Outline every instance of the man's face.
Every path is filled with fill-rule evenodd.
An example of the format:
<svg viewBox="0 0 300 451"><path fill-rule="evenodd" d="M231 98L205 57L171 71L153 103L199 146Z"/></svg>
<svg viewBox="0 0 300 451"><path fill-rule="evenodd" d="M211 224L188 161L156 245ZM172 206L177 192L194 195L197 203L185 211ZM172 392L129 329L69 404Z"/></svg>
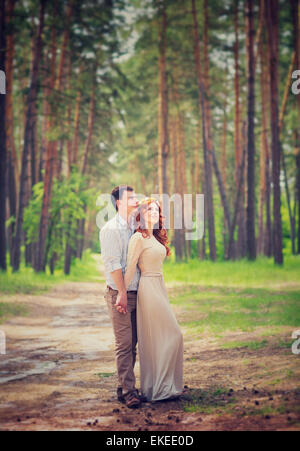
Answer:
<svg viewBox="0 0 300 451"><path fill-rule="evenodd" d="M134 191L133 192L129 191L124 191L123 194L122 199L120 199L119 204L119 209L126 210L127 210L128 214L132 213L138 206L138 199Z"/></svg>

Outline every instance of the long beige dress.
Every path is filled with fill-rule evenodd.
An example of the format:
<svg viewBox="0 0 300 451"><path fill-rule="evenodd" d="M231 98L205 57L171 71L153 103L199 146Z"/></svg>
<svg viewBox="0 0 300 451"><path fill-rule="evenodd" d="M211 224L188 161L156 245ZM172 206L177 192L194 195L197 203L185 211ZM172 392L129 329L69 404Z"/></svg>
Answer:
<svg viewBox="0 0 300 451"><path fill-rule="evenodd" d="M183 337L170 303L163 277L163 262L166 257L166 249L153 235L149 238L144 238L140 232L136 232L130 239L128 250L126 273L124 278L127 289L135 271L136 265L141 269L141 276L138 289L137 306L137 325L140 366L141 390L142 394L147 397L148 401L158 401L182 394L183 370Z"/></svg>

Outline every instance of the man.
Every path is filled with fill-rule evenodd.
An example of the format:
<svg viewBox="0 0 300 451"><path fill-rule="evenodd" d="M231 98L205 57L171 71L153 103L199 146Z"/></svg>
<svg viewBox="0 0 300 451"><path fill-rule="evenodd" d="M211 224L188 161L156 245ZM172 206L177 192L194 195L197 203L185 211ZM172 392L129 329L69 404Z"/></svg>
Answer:
<svg viewBox="0 0 300 451"><path fill-rule="evenodd" d="M140 272L138 268L130 285L126 291L123 274L125 273L129 241L134 232L133 214L138 205L138 200L132 187L126 185L122 185L117 187L112 191L111 196L112 202L117 212L116 216L107 222L100 232L100 242L102 258L105 269L107 287L105 293L105 297L113 327L115 337L116 351L116 359L118 379L118 387L117 394L120 402L125 402L128 408L136 408L140 406L141 400L135 387L135 381L134 368L136 360L137 333L136 316L137 294L138 285L140 277Z"/></svg>

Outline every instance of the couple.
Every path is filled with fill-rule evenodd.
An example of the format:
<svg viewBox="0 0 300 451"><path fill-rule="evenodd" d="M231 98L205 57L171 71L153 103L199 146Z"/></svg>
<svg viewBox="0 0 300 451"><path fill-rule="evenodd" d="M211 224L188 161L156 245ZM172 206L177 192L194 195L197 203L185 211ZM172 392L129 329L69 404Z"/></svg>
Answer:
<svg viewBox="0 0 300 451"><path fill-rule="evenodd" d="M132 186L122 185L112 190L111 199L118 213L100 230L100 241L102 258L105 269L107 284L105 295L114 331L116 347L116 359L118 379L118 399L130 408L138 408L142 400L151 401L164 400L178 396L182 393L183 368L183 338L175 316L171 308L162 273L164 259L170 254L167 234L163 225L161 208L157 200L147 197L139 203ZM140 376L142 397L138 393L135 384L134 368L136 360L136 352L137 340L139 344Z"/></svg>

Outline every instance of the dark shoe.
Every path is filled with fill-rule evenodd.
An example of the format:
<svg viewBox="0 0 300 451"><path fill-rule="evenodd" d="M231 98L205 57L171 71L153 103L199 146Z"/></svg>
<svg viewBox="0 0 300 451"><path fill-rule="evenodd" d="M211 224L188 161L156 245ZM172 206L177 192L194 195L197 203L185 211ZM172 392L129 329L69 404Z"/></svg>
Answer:
<svg viewBox="0 0 300 451"><path fill-rule="evenodd" d="M142 395L138 395L139 398L141 403L147 403L148 401L146 397Z"/></svg>
<svg viewBox="0 0 300 451"><path fill-rule="evenodd" d="M136 391L132 391L124 395L126 406L131 409L139 408L141 404L141 402L138 395Z"/></svg>
<svg viewBox="0 0 300 451"><path fill-rule="evenodd" d="M123 395L122 387L120 387L117 389L117 393L118 401L122 403L123 404L125 404L125 399Z"/></svg>

